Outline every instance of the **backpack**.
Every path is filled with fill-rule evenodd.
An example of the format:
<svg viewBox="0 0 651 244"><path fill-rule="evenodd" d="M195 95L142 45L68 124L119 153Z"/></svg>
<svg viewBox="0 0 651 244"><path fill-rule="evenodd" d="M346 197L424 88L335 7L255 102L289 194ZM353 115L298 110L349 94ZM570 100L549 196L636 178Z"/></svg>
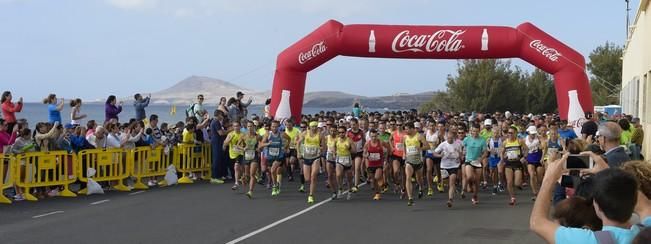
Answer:
<svg viewBox="0 0 651 244"><path fill-rule="evenodd" d="M193 103L192 105L185 110L186 117L193 117L194 115L194 108L196 104L197 103Z"/></svg>
<svg viewBox="0 0 651 244"><path fill-rule="evenodd" d="M612 234L610 231L605 231L601 230L603 231L595 231L594 233L598 244L615 244L617 243ZM641 232L643 230L648 227L641 224L636 224L640 229Z"/></svg>

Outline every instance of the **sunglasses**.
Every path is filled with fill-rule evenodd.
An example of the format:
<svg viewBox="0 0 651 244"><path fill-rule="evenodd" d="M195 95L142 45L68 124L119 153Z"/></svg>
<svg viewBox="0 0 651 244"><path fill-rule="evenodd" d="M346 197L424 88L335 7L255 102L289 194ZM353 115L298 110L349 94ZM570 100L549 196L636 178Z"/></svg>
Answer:
<svg viewBox="0 0 651 244"><path fill-rule="evenodd" d="M299 127L302 129L306 129L308 127L303 126Z"/></svg>

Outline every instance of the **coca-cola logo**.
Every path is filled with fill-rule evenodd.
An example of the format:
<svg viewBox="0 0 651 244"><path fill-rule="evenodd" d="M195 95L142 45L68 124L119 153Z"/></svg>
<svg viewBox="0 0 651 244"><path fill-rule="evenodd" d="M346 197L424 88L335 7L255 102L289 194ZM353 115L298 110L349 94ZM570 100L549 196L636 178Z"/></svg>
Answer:
<svg viewBox="0 0 651 244"><path fill-rule="evenodd" d="M410 30L406 30L399 33L394 39L392 43L392 50L397 53L406 52L456 52L465 47L462 44L462 40L458 38L465 33L465 30L439 30L431 34L421 35L410 35Z"/></svg>
<svg viewBox="0 0 651 244"><path fill-rule="evenodd" d="M301 52L298 57L299 64L303 64L308 61L318 56L323 53L327 50L327 46L325 45L324 41L322 41L312 46L311 50L309 50L306 52Z"/></svg>
<svg viewBox="0 0 651 244"><path fill-rule="evenodd" d="M530 47L534 49L540 53L545 57L554 62L557 62L559 57L562 56L560 52L553 48L551 48L545 45L540 41L542 40L534 40L530 42Z"/></svg>

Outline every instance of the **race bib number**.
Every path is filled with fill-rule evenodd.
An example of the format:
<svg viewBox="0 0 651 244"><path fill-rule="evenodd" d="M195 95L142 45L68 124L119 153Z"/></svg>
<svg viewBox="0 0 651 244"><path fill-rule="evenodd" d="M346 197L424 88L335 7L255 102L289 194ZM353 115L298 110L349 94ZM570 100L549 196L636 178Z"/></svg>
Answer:
<svg viewBox="0 0 651 244"><path fill-rule="evenodd" d="M240 146L233 146L233 152L238 153L236 154L240 154L244 151L243 150Z"/></svg>
<svg viewBox="0 0 651 244"><path fill-rule="evenodd" d="M335 161L334 153L332 151L328 151L326 154L326 160L329 161Z"/></svg>
<svg viewBox="0 0 651 244"><path fill-rule="evenodd" d="M248 161L253 160L255 157L256 151L254 150L246 150L244 155L244 159Z"/></svg>
<svg viewBox="0 0 651 244"><path fill-rule="evenodd" d="M397 143L396 145L396 149L400 151L403 151L404 149L404 144L402 143Z"/></svg>
<svg viewBox="0 0 651 244"><path fill-rule="evenodd" d="M319 149L318 147L310 146L305 146L304 151L304 155L309 157L313 157L318 155L318 151Z"/></svg>
<svg viewBox="0 0 651 244"><path fill-rule="evenodd" d="M368 159L371 161L377 161L381 159L381 157L380 153L369 153Z"/></svg>
<svg viewBox="0 0 651 244"><path fill-rule="evenodd" d="M338 156L337 159L337 163L341 164L345 166L347 166L351 165L351 158L348 156Z"/></svg>
<svg viewBox="0 0 651 244"><path fill-rule="evenodd" d="M357 152L361 152L363 149L363 145L361 140L356 142L355 141L356 149Z"/></svg>
<svg viewBox="0 0 651 244"><path fill-rule="evenodd" d="M268 151L270 156L279 156L280 152L280 148L269 148Z"/></svg>
<svg viewBox="0 0 651 244"><path fill-rule="evenodd" d="M407 148L407 154L412 155L416 155L420 154L420 153L417 147L415 146L410 146L408 147Z"/></svg>
<svg viewBox="0 0 651 244"><path fill-rule="evenodd" d="M512 160L517 160L518 158L518 153L517 153L514 151L507 151L506 153L507 159Z"/></svg>

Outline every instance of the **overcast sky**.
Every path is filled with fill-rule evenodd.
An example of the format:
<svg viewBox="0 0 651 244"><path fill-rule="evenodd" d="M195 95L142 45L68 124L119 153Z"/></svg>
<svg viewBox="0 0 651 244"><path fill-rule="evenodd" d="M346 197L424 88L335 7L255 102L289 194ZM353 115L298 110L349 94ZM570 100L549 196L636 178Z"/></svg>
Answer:
<svg viewBox="0 0 651 244"><path fill-rule="evenodd" d="M22 96L28 101L38 101L51 92L65 98L104 99L109 95L127 96L135 92L152 92L164 89L191 75L207 76L222 79L255 90L270 90L276 56L281 51L329 19L335 19L345 24L359 23L441 25L494 25L515 26L527 20L586 56L597 46L609 41L622 45L625 38L625 1L563 0L532 1L512 0L495 1L463 0L452 1L328 0L301 1L279 0L176 0L0 0L0 90L11 90L16 98ZM389 95L394 93L444 89L446 76L456 72L457 60L400 60L339 57L308 74L307 91L339 90L362 95ZM532 66L519 60L512 62L530 71ZM633 20L639 0L633 0L631 15Z"/></svg>

